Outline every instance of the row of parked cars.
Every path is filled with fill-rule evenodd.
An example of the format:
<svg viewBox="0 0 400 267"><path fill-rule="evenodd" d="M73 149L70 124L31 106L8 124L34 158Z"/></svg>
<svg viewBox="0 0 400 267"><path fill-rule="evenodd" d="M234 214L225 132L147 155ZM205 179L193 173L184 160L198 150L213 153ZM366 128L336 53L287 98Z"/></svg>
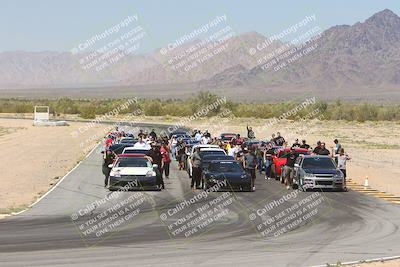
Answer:
<svg viewBox="0 0 400 267"><path fill-rule="evenodd" d="M190 179L193 174L193 168L191 162L191 158L196 148L200 148L201 164L202 171L201 178L201 187L206 189L222 181L226 181L227 189L231 189L245 191L251 191L252 187L250 177L243 168L241 162L231 156L227 155L226 151L217 145L207 144L199 144L189 135L184 131L172 133L175 138L183 140L186 145L186 154L184 162L184 167ZM161 175L158 165L154 164L145 156L149 154L149 149L139 149L134 146L136 142L135 138L129 136L123 138L117 143L113 144L110 148L118 157L111 167L108 188L114 190L133 182L145 189L152 189L161 190ZM299 188L304 190L313 189L335 189L342 190L345 185L343 174L337 167L335 162L330 156L312 155L309 149L295 147L294 152L297 157L294 167L294 188ZM290 154L290 148L275 147L269 147L267 153L272 155L272 161L270 177L283 181L283 169ZM248 146L262 146L264 141L252 140L246 140ZM220 140L224 142L229 140L222 139L230 134L222 134Z"/></svg>

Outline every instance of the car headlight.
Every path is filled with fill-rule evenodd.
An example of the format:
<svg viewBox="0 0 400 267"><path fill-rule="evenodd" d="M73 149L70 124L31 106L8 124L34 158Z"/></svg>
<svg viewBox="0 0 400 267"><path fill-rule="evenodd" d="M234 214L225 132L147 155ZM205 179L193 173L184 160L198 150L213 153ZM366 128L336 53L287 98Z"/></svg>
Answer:
<svg viewBox="0 0 400 267"><path fill-rule="evenodd" d="M116 171L115 173L114 171L112 175L109 175L117 178L121 178L121 175L119 171Z"/></svg>
<svg viewBox="0 0 400 267"><path fill-rule="evenodd" d="M245 175L244 173L242 176L241 174L241 179L246 179L247 177L246 173Z"/></svg>
<svg viewBox="0 0 400 267"><path fill-rule="evenodd" d="M338 179L342 179L343 177L344 176L340 173L336 173L333 177L333 178Z"/></svg>
<svg viewBox="0 0 400 267"><path fill-rule="evenodd" d="M156 176L156 172L152 170L151 170L146 173L146 177L151 177Z"/></svg>

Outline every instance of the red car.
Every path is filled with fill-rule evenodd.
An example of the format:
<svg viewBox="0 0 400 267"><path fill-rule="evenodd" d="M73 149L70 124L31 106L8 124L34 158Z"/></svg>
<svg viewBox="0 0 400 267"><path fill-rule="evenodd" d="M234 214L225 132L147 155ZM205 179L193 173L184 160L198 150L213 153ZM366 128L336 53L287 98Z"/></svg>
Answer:
<svg viewBox="0 0 400 267"><path fill-rule="evenodd" d="M271 167L271 176L278 180L281 175L282 170L283 166L285 166L288 156L289 158L291 147L286 147L288 148L281 148L276 151L275 155L272 156L273 162L272 166ZM307 155L311 153L307 150L309 149L295 147L295 153L297 156L301 154Z"/></svg>

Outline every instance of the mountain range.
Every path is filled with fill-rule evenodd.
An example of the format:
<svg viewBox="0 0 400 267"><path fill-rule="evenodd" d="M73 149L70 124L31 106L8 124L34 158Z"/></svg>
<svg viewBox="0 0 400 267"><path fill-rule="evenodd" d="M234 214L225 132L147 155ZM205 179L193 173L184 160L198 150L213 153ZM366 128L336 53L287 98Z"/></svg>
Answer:
<svg viewBox="0 0 400 267"><path fill-rule="evenodd" d="M12 95L16 90L20 96L24 91L15 89L28 89L35 88L50 93L63 89L66 95L81 88L103 88L101 92L108 92L106 88L110 88L110 96L116 87L122 92L134 93L145 90L153 93L171 91L171 97L201 90L207 90L248 99L282 99L304 94L315 95L325 98L371 99L386 100L400 97L400 17L387 8L373 15L363 22L358 22L353 25L342 25L334 26L320 33L315 40L306 45L293 44L275 41L264 49L253 54L249 52L258 44L264 43L267 37L255 32L244 33L227 39L221 46L221 51L186 72L174 70L171 59L186 52L191 46L201 46L203 40L195 40L179 47L166 55L159 50L146 54L128 55L121 60L100 72L83 70L78 61L83 55L73 55L69 52L25 52L21 51L0 53L0 95ZM276 52L283 46L287 47L287 57ZM276 64L266 68L265 62L271 63L275 59L280 59ZM261 64L260 57L275 54ZM288 51L296 51L292 55Z"/></svg>

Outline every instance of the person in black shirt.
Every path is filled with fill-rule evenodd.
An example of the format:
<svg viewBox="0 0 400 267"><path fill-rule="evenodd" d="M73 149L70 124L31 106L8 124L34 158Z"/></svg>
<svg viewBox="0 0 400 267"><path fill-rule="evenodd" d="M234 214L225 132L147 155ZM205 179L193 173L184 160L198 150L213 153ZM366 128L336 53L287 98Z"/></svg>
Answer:
<svg viewBox="0 0 400 267"><path fill-rule="evenodd" d="M298 139L295 139L295 141L292 145L292 148L296 147L300 147L300 144Z"/></svg>
<svg viewBox="0 0 400 267"><path fill-rule="evenodd" d="M306 140L302 140L302 145L301 143L300 148L302 148L309 149L310 147L311 146L306 143Z"/></svg>
<svg viewBox="0 0 400 267"><path fill-rule="evenodd" d="M157 139L157 134L156 134L154 129L153 128L149 135L151 136L154 141Z"/></svg>
<svg viewBox="0 0 400 267"><path fill-rule="evenodd" d="M289 190L293 183L294 167L295 162L298 156L299 155L296 155L294 148L291 148L288 158L283 170L284 171L285 183L286 186L288 190Z"/></svg>
<svg viewBox="0 0 400 267"><path fill-rule="evenodd" d="M186 153L186 145L184 141L180 139L177 144L176 147L176 157L179 163L179 170L183 170L184 168L184 162Z"/></svg>
<svg viewBox="0 0 400 267"><path fill-rule="evenodd" d="M320 148L321 150L321 141L318 141L317 144L318 145L314 148L313 153L313 154L317 154L318 156L319 152Z"/></svg>
<svg viewBox="0 0 400 267"><path fill-rule="evenodd" d="M330 154L329 150L325 148L325 143L321 143L321 145L320 149L319 149L317 154L320 155L330 155Z"/></svg>
<svg viewBox="0 0 400 267"><path fill-rule="evenodd" d="M149 152L148 156L152 159L152 163L158 165L158 171L157 175L158 185L163 189L165 188L163 179L162 174L162 167L161 169L162 163L162 156L160 152L160 148L156 143L152 143L150 152Z"/></svg>
<svg viewBox="0 0 400 267"><path fill-rule="evenodd" d="M102 169L102 171L105 177L104 184L105 188L107 186L108 182L108 178L112 168L109 167L110 164L113 164L115 157L115 153L109 149L107 149L106 152L105 156L104 154L104 159Z"/></svg>
<svg viewBox="0 0 400 267"><path fill-rule="evenodd" d="M275 138L275 142L277 146L281 146L285 143L285 139L281 136L280 132L277 132L277 137Z"/></svg>

